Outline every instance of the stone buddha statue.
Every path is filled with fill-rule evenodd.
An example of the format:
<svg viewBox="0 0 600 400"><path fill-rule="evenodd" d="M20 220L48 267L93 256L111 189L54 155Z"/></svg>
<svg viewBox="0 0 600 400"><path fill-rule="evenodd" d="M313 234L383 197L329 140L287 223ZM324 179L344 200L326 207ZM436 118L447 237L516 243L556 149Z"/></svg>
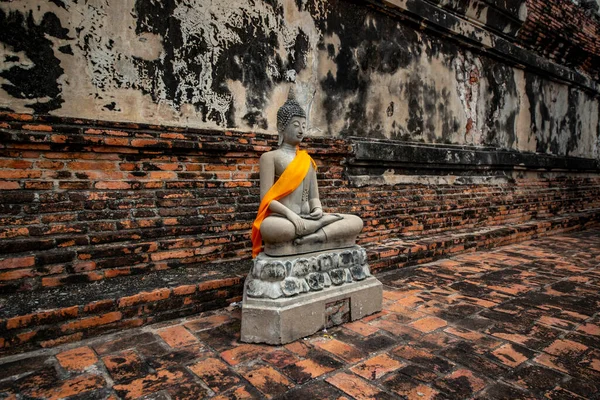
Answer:
<svg viewBox="0 0 600 400"><path fill-rule="evenodd" d="M264 241L264 254L271 256L290 255L353 246L363 226L362 220L357 216L345 214L328 214L323 212L318 189L315 163L306 151L298 149L306 133L306 113L295 98L295 92L291 88L287 100L277 113L277 127L279 135L279 148L265 153L260 157L260 191L261 203L258 214L252 228L253 256L257 256Z"/></svg>
<svg viewBox="0 0 600 400"><path fill-rule="evenodd" d="M260 159L260 204L257 217L252 226L253 265L245 281L242 309L241 341L254 343L284 344L312 334L321 329L356 320L382 310L382 285L370 272L366 250L354 243L364 224L358 216L323 212L317 184L316 165L306 151L298 148L306 133L306 115L291 89L288 99L277 112L277 127L279 135L279 147L262 155Z"/></svg>

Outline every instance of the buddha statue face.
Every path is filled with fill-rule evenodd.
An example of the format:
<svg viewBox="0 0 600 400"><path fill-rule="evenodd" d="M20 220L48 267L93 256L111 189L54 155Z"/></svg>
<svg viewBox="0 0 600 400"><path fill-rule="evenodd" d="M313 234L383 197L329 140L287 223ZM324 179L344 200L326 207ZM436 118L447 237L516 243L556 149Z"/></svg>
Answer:
<svg viewBox="0 0 600 400"><path fill-rule="evenodd" d="M301 142L303 140L306 128L306 118L298 116L294 116L285 128L283 132L280 133L280 141L289 145L294 146L298 146Z"/></svg>

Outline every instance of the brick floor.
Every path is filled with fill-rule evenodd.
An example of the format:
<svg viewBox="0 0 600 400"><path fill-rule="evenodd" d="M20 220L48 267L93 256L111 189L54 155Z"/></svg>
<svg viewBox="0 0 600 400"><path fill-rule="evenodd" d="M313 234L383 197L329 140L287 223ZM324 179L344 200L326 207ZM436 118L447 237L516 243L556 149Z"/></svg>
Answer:
<svg viewBox="0 0 600 400"><path fill-rule="evenodd" d="M249 345L239 342L240 309L233 307L189 318L171 321L44 350L0 359L0 399L195 399L212 397L220 399L271 398L300 399L370 398L447 399L561 399L600 398L600 230L590 230L521 243L486 252L474 252L416 267L406 268L378 276L385 286L383 312L360 321L334 328L284 346Z"/></svg>

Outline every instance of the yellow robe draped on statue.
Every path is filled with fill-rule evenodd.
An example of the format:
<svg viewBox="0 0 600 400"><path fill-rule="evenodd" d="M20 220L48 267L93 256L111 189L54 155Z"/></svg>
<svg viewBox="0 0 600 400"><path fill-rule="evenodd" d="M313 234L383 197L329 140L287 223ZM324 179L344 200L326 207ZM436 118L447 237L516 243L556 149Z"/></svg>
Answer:
<svg viewBox="0 0 600 400"><path fill-rule="evenodd" d="M272 201L281 199L293 192L302 182L306 176L312 163L314 169L316 170L316 165L314 161L305 150L298 150L295 157L286 168L279 178L264 196L260 204L257 216L252 226L252 231L251 235L252 243L252 255L254 259L260 252L262 248L262 237L260 231L261 222L271 213L269 206Z"/></svg>

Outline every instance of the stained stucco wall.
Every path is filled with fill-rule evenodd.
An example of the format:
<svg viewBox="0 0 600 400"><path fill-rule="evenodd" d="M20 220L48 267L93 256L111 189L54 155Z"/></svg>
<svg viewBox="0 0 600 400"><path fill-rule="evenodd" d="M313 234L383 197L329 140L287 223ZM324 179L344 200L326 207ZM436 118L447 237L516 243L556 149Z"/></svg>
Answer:
<svg viewBox="0 0 600 400"><path fill-rule="evenodd" d="M120 1L24 0L0 3L0 108L5 111L49 114L70 117L220 129L236 129L275 132L275 113L287 94L288 80L296 78L298 96L308 109L311 134L319 136L359 136L439 143L468 144L594 158L598 158L600 125L598 92L550 79L546 75L487 54L426 27L382 11L381 7L345 0L239 0L124 0ZM485 20L488 10L484 7L476 11L465 9L465 18ZM527 14L522 3L514 0L516 21ZM488 36L475 36L475 40L493 48ZM505 31L514 36L516 30L514 22Z"/></svg>

